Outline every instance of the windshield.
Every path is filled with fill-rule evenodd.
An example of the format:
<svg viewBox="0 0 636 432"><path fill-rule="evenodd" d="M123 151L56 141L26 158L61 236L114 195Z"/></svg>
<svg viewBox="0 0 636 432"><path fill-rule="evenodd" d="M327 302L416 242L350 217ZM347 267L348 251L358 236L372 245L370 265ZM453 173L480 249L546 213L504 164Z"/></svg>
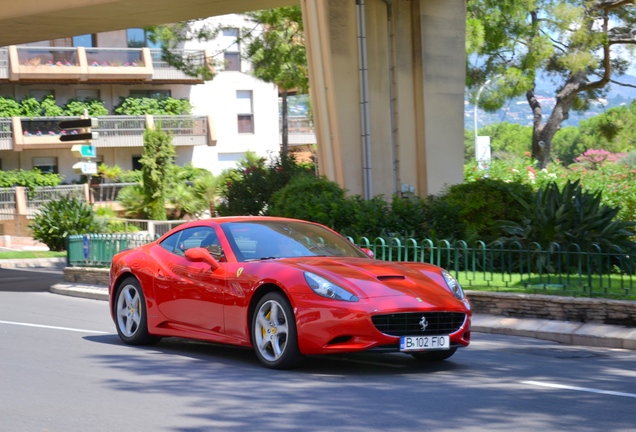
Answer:
<svg viewBox="0 0 636 432"><path fill-rule="evenodd" d="M245 261L306 256L330 256L370 258L345 238L320 226L309 223L290 221L250 221L248 222L230 222L222 224L221 226L239 261Z"/></svg>

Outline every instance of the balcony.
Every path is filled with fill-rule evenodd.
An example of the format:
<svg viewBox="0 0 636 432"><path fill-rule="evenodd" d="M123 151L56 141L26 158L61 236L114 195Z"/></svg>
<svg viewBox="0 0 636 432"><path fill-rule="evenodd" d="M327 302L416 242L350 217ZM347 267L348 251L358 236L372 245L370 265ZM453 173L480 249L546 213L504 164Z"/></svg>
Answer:
<svg viewBox="0 0 636 432"><path fill-rule="evenodd" d="M209 116L194 116L190 115L172 116L104 116L98 118L99 127L91 129L99 133L99 139L94 141L94 145L99 148L128 147L143 147L144 129L158 127L172 135L172 141L175 146L196 146L203 145L212 146L216 145L215 129ZM73 134L79 131L60 130L58 126L60 121L74 119L67 117L44 117L31 119L27 118L14 117L10 119L0 119L0 150L12 150L16 151L40 149L67 149L80 142L61 142L59 137L63 134Z"/></svg>
<svg viewBox="0 0 636 432"><path fill-rule="evenodd" d="M142 83L146 82L196 84L204 82L201 78L190 76L162 61L160 50L145 48L105 48L11 46L0 48L0 80L8 80L12 82L48 82L71 83ZM177 52L189 61L205 63L206 55L205 50L178 50Z"/></svg>
<svg viewBox="0 0 636 432"><path fill-rule="evenodd" d="M288 117L288 144L291 146L301 146L315 144L317 142L314 129L313 121L307 117ZM280 140L282 143L282 120L279 126L280 132Z"/></svg>
<svg viewBox="0 0 636 432"><path fill-rule="evenodd" d="M153 71L152 82L180 83L203 83L203 81L194 77L187 75L182 71L171 66L162 59L161 49L150 49L150 53L152 60ZM190 50L180 49L172 51L177 55L184 59L184 62L196 66L200 66L206 64L206 58L211 56L204 50Z"/></svg>

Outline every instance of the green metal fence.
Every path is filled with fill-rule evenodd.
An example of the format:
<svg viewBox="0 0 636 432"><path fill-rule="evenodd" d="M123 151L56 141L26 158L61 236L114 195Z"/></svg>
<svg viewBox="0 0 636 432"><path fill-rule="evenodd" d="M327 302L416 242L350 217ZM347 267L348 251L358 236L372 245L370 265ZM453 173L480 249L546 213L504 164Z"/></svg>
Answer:
<svg viewBox="0 0 636 432"><path fill-rule="evenodd" d="M83 235L73 235L68 237L67 258L67 265L77 267L109 267L114 255L122 251L140 246L152 241L156 238L150 235L130 234L87 234Z"/></svg>
<svg viewBox="0 0 636 432"><path fill-rule="evenodd" d="M431 240L418 241L414 239L382 238L370 239L363 237L356 241L350 238L358 246L369 249L374 252L376 258L381 260L431 263L447 269L461 282L465 289L575 296L636 299L636 254L623 251L617 247L606 250L594 244L583 251L576 243L564 247L554 243L543 249L537 243L525 248L518 242L504 244L497 242L490 244L478 242L471 246L462 241L452 243L444 240L436 243ZM89 266L108 267L114 254L123 250L139 246L154 240L153 236L92 234L70 236L68 248L68 266Z"/></svg>

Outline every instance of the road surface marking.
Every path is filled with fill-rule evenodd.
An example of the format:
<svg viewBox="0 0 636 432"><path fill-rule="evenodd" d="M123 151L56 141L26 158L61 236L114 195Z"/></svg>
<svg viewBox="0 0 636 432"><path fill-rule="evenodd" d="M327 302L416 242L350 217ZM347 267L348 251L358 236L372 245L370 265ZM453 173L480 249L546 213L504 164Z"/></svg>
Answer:
<svg viewBox="0 0 636 432"><path fill-rule="evenodd" d="M72 331L77 332L87 333L110 334L110 332L99 331L93 330L78 329L72 328L62 327L43 325L16 322L4 321L0 321L0 324L5 324L22 326L42 328L58 330Z"/></svg>
<svg viewBox="0 0 636 432"><path fill-rule="evenodd" d="M579 387L559 384L553 383L549 383L533 381L522 381L521 384L526 384L545 387L577 391L601 394L620 396L627 397L636 398L636 394L632 393L628 393L611 391L589 388Z"/></svg>

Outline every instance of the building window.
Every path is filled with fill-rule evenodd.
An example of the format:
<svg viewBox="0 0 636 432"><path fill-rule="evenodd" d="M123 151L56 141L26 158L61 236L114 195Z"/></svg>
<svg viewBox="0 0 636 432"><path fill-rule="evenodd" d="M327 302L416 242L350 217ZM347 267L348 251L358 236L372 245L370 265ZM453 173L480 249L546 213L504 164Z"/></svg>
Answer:
<svg viewBox="0 0 636 432"><path fill-rule="evenodd" d="M75 95L76 99L81 100L91 99L95 99L99 100L100 98L100 91L97 89L76 89L75 91Z"/></svg>
<svg viewBox="0 0 636 432"><path fill-rule="evenodd" d="M39 101L40 101L44 100L47 96L51 96L55 97L55 92L52 90L38 90L32 89L30 90L29 91L29 96L30 96Z"/></svg>
<svg viewBox="0 0 636 432"><path fill-rule="evenodd" d="M152 98L159 99L171 97L171 91L168 89L155 89L151 90L129 90L129 96L135 98Z"/></svg>
<svg viewBox="0 0 636 432"><path fill-rule="evenodd" d="M142 170L142 166L140 162L140 159L143 157L140 155L133 155L132 158L132 169L135 170Z"/></svg>
<svg viewBox="0 0 636 432"><path fill-rule="evenodd" d="M240 133L254 133L253 114L252 91L237 90L236 94L237 98L238 131Z"/></svg>
<svg viewBox="0 0 636 432"><path fill-rule="evenodd" d="M235 28L223 29L221 40L221 46L224 51L224 67L225 71L241 71L240 54L240 49L238 40L239 36L239 29Z"/></svg>
<svg viewBox="0 0 636 432"><path fill-rule="evenodd" d="M140 48L144 47L155 48L161 48L161 44L152 42L149 38L149 32L142 28L131 28L127 30L127 43L129 48Z"/></svg>
<svg viewBox="0 0 636 432"><path fill-rule="evenodd" d="M89 48L96 47L96 34L83 34L85 35L80 35L72 37L72 43L74 47L87 47Z"/></svg>
<svg viewBox="0 0 636 432"><path fill-rule="evenodd" d="M32 160L33 168L38 168L42 173L51 174L57 174L58 172L57 157L34 157Z"/></svg>

